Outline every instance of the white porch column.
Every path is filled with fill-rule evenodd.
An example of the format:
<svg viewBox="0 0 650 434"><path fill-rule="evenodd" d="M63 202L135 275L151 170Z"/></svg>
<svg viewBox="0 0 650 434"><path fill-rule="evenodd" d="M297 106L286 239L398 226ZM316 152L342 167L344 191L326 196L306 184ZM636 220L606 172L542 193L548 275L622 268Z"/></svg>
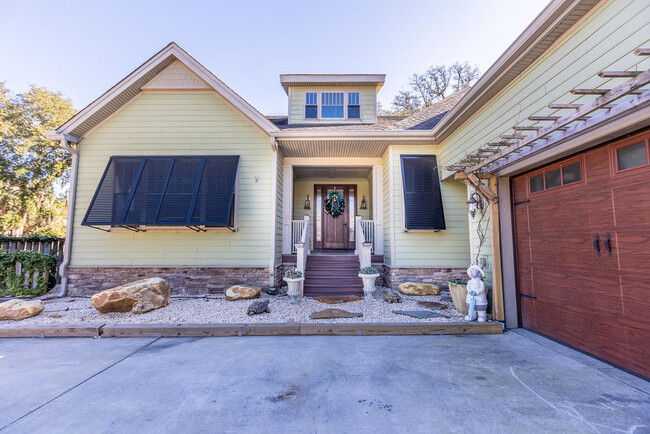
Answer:
<svg viewBox="0 0 650 434"><path fill-rule="evenodd" d="M372 174L373 208L374 232L374 247L376 255L384 255L383 225L384 206L383 199L383 169L381 165L374 165Z"/></svg>
<svg viewBox="0 0 650 434"><path fill-rule="evenodd" d="M282 254L291 254L292 248L292 226L293 202L293 165L283 165L283 211L282 234Z"/></svg>

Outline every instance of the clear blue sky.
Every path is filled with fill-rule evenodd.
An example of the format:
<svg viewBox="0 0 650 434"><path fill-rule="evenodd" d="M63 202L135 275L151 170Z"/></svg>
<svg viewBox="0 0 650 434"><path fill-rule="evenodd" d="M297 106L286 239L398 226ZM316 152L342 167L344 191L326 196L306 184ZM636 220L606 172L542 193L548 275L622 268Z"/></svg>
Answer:
<svg viewBox="0 0 650 434"><path fill-rule="evenodd" d="M0 46L0 79L14 92L23 91L32 83L62 92L80 109L100 95L170 42L176 42L261 112L267 115L286 114L286 96L279 83L279 73L386 73L386 82L378 98L386 108L399 89L407 87L408 77L414 72L421 72L433 64L450 64L457 60L477 64L483 73L493 63L547 4L549 0L460 0L278 1L172 1L100 0L68 1L0 0L2 39Z"/></svg>

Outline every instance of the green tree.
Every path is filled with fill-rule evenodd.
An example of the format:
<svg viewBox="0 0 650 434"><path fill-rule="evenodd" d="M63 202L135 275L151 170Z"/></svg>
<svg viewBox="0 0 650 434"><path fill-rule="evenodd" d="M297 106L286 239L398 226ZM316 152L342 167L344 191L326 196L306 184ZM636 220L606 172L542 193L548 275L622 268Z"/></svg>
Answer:
<svg viewBox="0 0 650 434"><path fill-rule="evenodd" d="M0 81L0 233L17 236L32 234L64 236L66 205L63 191L69 180L71 160L71 156L56 144L44 138L44 131L55 129L76 113L71 101L60 94L34 85L25 93L13 94Z"/></svg>
<svg viewBox="0 0 650 434"><path fill-rule="evenodd" d="M411 115L420 109L422 103L418 95L410 91L400 90L394 98L392 102L392 107L395 114L400 115Z"/></svg>

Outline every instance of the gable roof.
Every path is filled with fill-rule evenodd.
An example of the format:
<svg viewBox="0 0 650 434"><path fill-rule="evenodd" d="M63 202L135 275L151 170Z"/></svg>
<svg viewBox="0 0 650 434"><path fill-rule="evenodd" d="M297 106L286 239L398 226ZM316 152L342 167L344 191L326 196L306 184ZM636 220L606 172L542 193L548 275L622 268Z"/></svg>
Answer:
<svg viewBox="0 0 650 434"><path fill-rule="evenodd" d="M105 120L138 95L143 87L174 62L180 62L214 90L231 106L257 127L267 134L277 130L276 126L252 106L215 76L206 68L174 42L172 42L102 95L79 112L56 130L56 134L65 134L80 139L93 128Z"/></svg>

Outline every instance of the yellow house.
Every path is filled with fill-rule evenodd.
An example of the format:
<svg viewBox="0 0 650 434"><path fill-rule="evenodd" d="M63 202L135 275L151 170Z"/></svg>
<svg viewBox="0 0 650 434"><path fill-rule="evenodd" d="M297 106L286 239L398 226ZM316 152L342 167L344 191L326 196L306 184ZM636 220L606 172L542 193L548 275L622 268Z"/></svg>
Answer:
<svg viewBox="0 0 650 434"><path fill-rule="evenodd" d="M296 267L304 273L306 295L361 292L359 268L371 265L379 269L385 284L393 288L403 281L423 281L446 287L449 279L462 279L470 262L484 265L492 295L494 318L513 328L525 326L646 376L650 357L650 292L645 271L650 255L646 234L650 231L650 132L650 3L630 0L553 0L475 84L406 118L377 116L377 97L386 77L381 74L285 74L279 80L287 95L287 116L263 116L173 42L58 129L46 134L74 154L65 260L61 268L63 292L85 295L144 276L161 276L169 281L175 293L213 293L237 283L278 286L286 269Z"/></svg>

